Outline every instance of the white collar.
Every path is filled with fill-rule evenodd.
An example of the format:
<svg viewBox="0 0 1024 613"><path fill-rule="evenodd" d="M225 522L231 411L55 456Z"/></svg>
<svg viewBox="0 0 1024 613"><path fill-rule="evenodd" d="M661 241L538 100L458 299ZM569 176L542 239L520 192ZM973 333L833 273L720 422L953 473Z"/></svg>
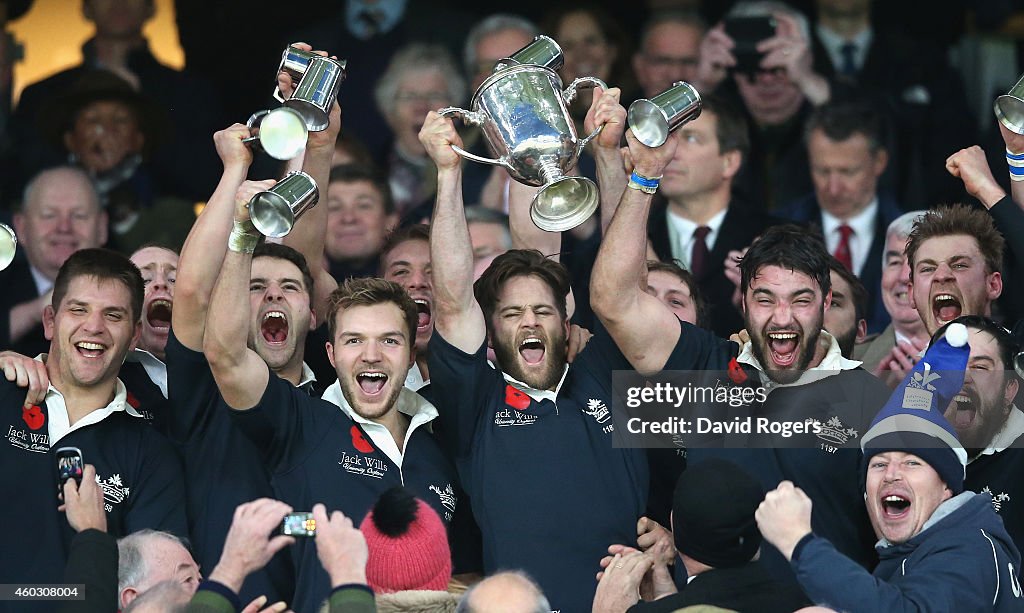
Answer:
<svg viewBox="0 0 1024 613"><path fill-rule="evenodd" d="M566 364L561 377L554 391L548 390L540 390L532 387L512 377L503 371L500 371L506 382L529 396L536 401L540 402L545 399L555 402L558 394L563 384L570 365Z"/></svg>
<svg viewBox="0 0 1024 613"><path fill-rule="evenodd" d="M71 432L82 428L86 426L98 423L116 411L124 411L134 417L144 417L127 402L127 391L120 379L115 379L115 395L111 402L104 407L96 409L79 419L75 424L71 426L64 395L50 383L44 399L47 410L47 422L49 438L51 448L55 446L56 442ZM35 359L45 364L47 354L39 354Z"/></svg>
<svg viewBox="0 0 1024 613"><path fill-rule="evenodd" d="M425 379L424 378L418 364L414 362L408 371L404 386L412 391L417 391L429 384L429 380Z"/></svg>
<svg viewBox="0 0 1024 613"><path fill-rule="evenodd" d="M847 39L825 26L819 24L815 27L819 38L829 55L836 70L840 70L842 65L842 47L849 43L855 44L856 54L855 62L858 69L862 67L866 59L873 37L873 29L869 24L851 39Z"/></svg>
<svg viewBox="0 0 1024 613"><path fill-rule="evenodd" d="M1014 405L1011 409L1003 426L993 437L988 447L981 452L977 457L969 459L969 462L982 456L987 455L993 455L1003 451L1008 448L1019 438L1024 434L1024 413Z"/></svg>
<svg viewBox="0 0 1024 613"><path fill-rule="evenodd" d="M315 375L311 368L303 361L302 364L301 375L299 384L295 387L300 388L316 381Z"/></svg>
<svg viewBox="0 0 1024 613"><path fill-rule="evenodd" d="M752 366L762 373L761 379L768 392L777 387L788 387L808 384L837 374L841 371L856 369L862 362L848 359L842 356L838 343L830 333L823 329L820 331L821 337L818 342L825 340L829 343L829 348L819 364L808 369L793 383L783 384L777 383L763 375L765 370L754 355L752 341L745 343L736 359L740 362Z"/></svg>
<svg viewBox="0 0 1024 613"><path fill-rule="evenodd" d="M831 214L823 208L821 209L822 225L822 230L826 237L831 235L844 223L852 228L856 236L869 239L873 236L876 216L878 208L877 194L862 211L847 219L841 219Z"/></svg>
<svg viewBox="0 0 1024 613"><path fill-rule="evenodd" d="M341 389L340 381L336 380L322 395L322 399L336 405L353 421L359 423L375 444L379 448L400 468L402 467L403 453L414 430L420 426L429 423L438 416L437 409L420 395L404 387L400 391L393 410L397 410L411 418L401 450L397 445L389 430L383 425L365 418L356 412L345 397Z"/></svg>
<svg viewBox="0 0 1024 613"><path fill-rule="evenodd" d="M696 229L701 225L706 225L710 230L705 238L705 242L709 250L712 249L727 212L727 207L715 215L705 224L699 224L674 212L668 205L666 212L670 242L673 252L673 257L689 267L690 253Z"/></svg>

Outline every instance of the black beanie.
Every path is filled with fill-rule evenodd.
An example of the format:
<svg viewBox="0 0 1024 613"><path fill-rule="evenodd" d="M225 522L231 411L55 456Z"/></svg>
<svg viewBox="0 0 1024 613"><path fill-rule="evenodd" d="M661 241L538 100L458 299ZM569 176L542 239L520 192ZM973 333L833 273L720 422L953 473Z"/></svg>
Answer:
<svg viewBox="0 0 1024 613"><path fill-rule="evenodd" d="M758 482L736 464L722 459L709 459L687 468L678 479L673 498L673 531L676 548L690 558L714 568L736 567L748 563L759 549L762 539L753 515L766 494Z"/></svg>

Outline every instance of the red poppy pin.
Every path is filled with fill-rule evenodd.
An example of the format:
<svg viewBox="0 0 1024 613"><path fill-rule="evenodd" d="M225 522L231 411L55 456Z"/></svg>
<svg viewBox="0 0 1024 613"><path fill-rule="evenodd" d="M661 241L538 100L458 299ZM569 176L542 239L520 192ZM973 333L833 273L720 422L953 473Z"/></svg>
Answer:
<svg viewBox="0 0 1024 613"><path fill-rule="evenodd" d="M34 405L30 407L23 407L22 414L22 418L27 425L32 430L38 430L45 424L45 416L38 405Z"/></svg>
<svg viewBox="0 0 1024 613"><path fill-rule="evenodd" d="M530 397L526 394L511 385L507 385L505 393L505 404L519 411L524 411L530 406Z"/></svg>
<svg viewBox="0 0 1024 613"><path fill-rule="evenodd" d="M363 453L370 453L374 452L374 448L366 438L360 428L356 425L352 425L350 432L352 439L352 443L356 450Z"/></svg>
<svg viewBox="0 0 1024 613"><path fill-rule="evenodd" d="M748 376L747 374L740 365L734 356L730 361L728 367L728 376L735 384L739 385L743 383L747 380Z"/></svg>

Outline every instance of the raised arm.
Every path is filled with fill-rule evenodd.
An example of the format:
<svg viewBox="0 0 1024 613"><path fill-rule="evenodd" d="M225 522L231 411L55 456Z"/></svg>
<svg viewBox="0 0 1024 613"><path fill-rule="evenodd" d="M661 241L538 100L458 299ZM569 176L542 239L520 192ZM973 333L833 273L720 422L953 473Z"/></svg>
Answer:
<svg viewBox="0 0 1024 613"><path fill-rule="evenodd" d="M195 351L201 351L210 296L224 258L225 247L231 228L236 192L245 179L252 157L251 150L241 141L250 135L249 129L239 123L214 134L214 144L225 168L219 183L204 209L195 222L182 248L175 285L172 319L172 327L175 335L184 346Z"/></svg>
<svg viewBox="0 0 1024 613"><path fill-rule="evenodd" d="M327 220L327 188L335 144L340 130L341 116L340 107L336 101L331 110L329 126L323 131L309 132L305 152L301 159L301 169L312 177L320 190L320 202L298 220L290 233L284 238L283 243L298 250L305 258L313 276L315 286L311 304L319 319L325 315L329 296L337 286L337 282L330 274L324 264L324 249ZM290 76L283 72L278 76L280 90L288 96L293 88ZM310 45L294 42L294 46L311 50ZM315 51L321 55L328 55L321 51Z"/></svg>
<svg viewBox="0 0 1024 613"><path fill-rule="evenodd" d="M584 129L588 134L600 125L605 125L601 133L590 143L591 151L595 159L597 181L600 192L600 211L599 216L602 233L606 230L611 221L618 203L626 187L628 176L625 170L620 147L627 121L626 109L619 104L620 92L619 88L611 88L604 93L599 89L595 90L594 101L584 121Z"/></svg>
<svg viewBox="0 0 1024 613"><path fill-rule="evenodd" d="M434 289L435 329L447 342L465 353L474 353L479 349L485 338L485 324L482 312L473 295L473 253L464 210L462 183L461 158L452 150L451 145L462 146L462 142L450 120L431 110L418 136L438 169L437 196L431 225L430 244L432 285Z"/></svg>
<svg viewBox="0 0 1024 613"><path fill-rule="evenodd" d="M652 195L632 187L625 190L602 242L594 266L590 286L592 308L632 366L641 373L657 372L663 367L678 340L679 324L674 314L660 301L642 290L641 281L646 273L647 238L645 234ZM665 144L658 148L648 148L637 141L630 132L626 137L635 172L642 177L660 177L675 151L678 132L671 135Z"/></svg>
<svg viewBox="0 0 1024 613"><path fill-rule="evenodd" d="M261 398L269 382L269 369L260 356L248 346L248 331L251 319L249 293L252 254L259 237L249 220L247 204L258 189L253 183L247 183L239 189L235 199L234 223L227 242L228 247L212 294L202 346L220 393L230 408L242 410L253 408Z"/></svg>

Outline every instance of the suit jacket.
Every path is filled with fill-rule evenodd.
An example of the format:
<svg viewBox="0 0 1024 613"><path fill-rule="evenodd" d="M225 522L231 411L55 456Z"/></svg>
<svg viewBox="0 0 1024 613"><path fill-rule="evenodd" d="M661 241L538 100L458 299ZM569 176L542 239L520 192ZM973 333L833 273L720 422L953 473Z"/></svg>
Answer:
<svg viewBox="0 0 1024 613"><path fill-rule="evenodd" d="M782 221L758 210L752 210L734 199L730 204L716 238L714 246L710 251L710 266L702 278L697 279L697 284L707 304L707 325L719 336L725 338L744 328L742 313L731 303L735 287L724 273L724 263L729 251L745 248L769 226L777 224ZM653 203L648 222L648 235L655 253L660 260L672 262L673 256L668 230L667 201L658 195Z"/></svg>
<svg viewBox="0 0 1024 613"><path fill-rule="evenodd" d="M877 213L874 228L874 236L865 262L859 276L868 293L868 301L866 314L868 333L879 333L889 324L891 319L883 304L880 285L886 235L889 224L903 213L895 199L884 192L879 192ZM788 206L784 216L796 222L811 225L820 233L823 226L820 206L815 195L812 194Z"/></svg>
<svg viewBox="0 0 1024 613"><path fill-rule="evenodd" d="M648 603L640 603L629 609L630 613L669 613L692 605L710 605L740 612L777 613L788 613L810 605L810 600L805 597L797 587L777 580L766 572L760 562L754 561L736 568L713 569L697 575L692 581L676 594Z"/></svg>
<svg viewBox="0 0 1024 613"><path fill-rule="evenodd" d="M20 253L6 270L0 271L0 288L4 288L0 295L0 350L11 350L32 357L49 350L49 343L45 338L42 323L38 324L15 343L11 341L10 324L10 312L12 308L24 302L38 298L39 294L27 260Z"/></svg>
<svg viewBox="0 0 1024 613"><path fill-rule="evenodd" d="M885 359L889 356L892 349L895 345L896 341L894 326L890 323L880 334L870 341L856 345L854 349L853 359L858 360L862 362L862 368L871 372Z"/></svg>

